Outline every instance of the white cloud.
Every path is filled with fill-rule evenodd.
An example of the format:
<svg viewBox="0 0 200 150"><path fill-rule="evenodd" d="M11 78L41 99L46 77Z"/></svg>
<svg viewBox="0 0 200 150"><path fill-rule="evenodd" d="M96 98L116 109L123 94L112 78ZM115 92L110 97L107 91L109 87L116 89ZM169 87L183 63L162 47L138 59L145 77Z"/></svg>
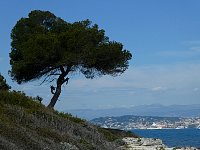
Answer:
<svg viewBox="0 0 200 150"><path fill-rule="evenodd" d="M200 53L200 46L194 46L190 48L194 53Z"/></svg>
<svg viewBox="0 0 200 150"><path fill-rule="evenodd" d="M200 90L199 88L194 88L193 91L196 92Z"/></svg>
<svg viewBox="0 0 200 150"><path fill-rule="evenodd" d="M152 91L166 91L167 89L168 88L157 86L159 87L156 87L152 88Z"/></svg>
<svg viewBox="0 0 200 150"><path fill-rule="evenodd" d="M73 107L80 108L85 107L83 108L95 107L103 104L102 108L107 106L112 105L119 107L122 105L136 105L156 103L167 104L175 104L198 103L199 95L195 92L199 91L200 80L199 76L200 72L200 64L185 64L167 65L155 65L139 67L131 67L122 75L117 77L105 76L91 80L86 79L82 77L76 77L70 78L70 81L68 85L63 87L61 95L59 99L58 107L63 108ZM49 85L44 85L40 86L36 83L29 84L27 85L20 85L20 88L28 94L34 94L33 96L39 95L43 97L46 103L48 103L51 96Z"/></svg>
<svg viewBox="0 0 200 150"><path fill-rule="evenodd" d="M178 58L182 57L186 58L191 57L198 55L200 55L200 41L196 40L198 41L186 41L181 44L185 44L184 45L185 48L181 50L166 50L160 51L156 54L163 57L178 57Z"/></svg>
<svg viewBox="0 0 200 150"><path fill-rule="evenodd" d="M97 79L89 80L84 78L76 79L71 79L71 83L63 89L62 98L73 99L79 99L85 101L93 99L100 101L106 103L111 103L113 99L114 102L123 100L124 102L128 101L132 104L151 103L157 102L162 104L165 103L175 103L182 99L182 103L187 101L187 98L192 95L193 92L190 90L200 85L200 80L199 76L200 72L200 64L179 64L175 65L157 65L138 67L130 67L125 73L120 76L116 77L105 76ZM192 101L194 101L198 98L194 97ZM163 101L160 100L163 99Z"/></svg>
<svg viewBox="0 0 200 150"><path fill-rule="evenodd" d="M199 76L200 72L200 64L178 64L176 65L155 65L151 66L137 67L138 68L131 67L123 74L121 76L115 77L106 76L99 78L91 80L85 79L79 79L71 80L71 83L69 84L70 88L75 89L92 89L96 91L99 90L106 90L108 89L115 90L117 89L123 91L123 90L132 89L149 89L153 91L164 90L176 88L183 88L192 87L196 86L200 84L200 80Z"/></svg>
<svg viewBox="0 0 200 150"><path fill-rule="evenodd" d="M133 95L137 92L133 91L129 91L128 93L129 95Z"/></svg>

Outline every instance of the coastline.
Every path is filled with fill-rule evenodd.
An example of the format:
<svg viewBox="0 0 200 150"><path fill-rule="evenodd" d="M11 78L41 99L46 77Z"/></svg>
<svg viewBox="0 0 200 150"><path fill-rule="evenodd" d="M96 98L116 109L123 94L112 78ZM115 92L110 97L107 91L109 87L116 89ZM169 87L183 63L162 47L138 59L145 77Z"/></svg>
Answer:
<svg viewBox="0 0 200 150"><path fill-rule="evenodd" d="M200 130L198 129L194 129L189 128L185 129L154 129L156 130L151 129L147 130L149 129L144 130L138 129L132 130L130 131L145 138L157 138L162 140L164 144L168 146L169 147L195 147L200 148L200 142L199 144L200 134Z"/></svg>
<svg viewBox="0 0 200 150"><path fill-rule="evenodd" d="M123 150L200 150L199 148L191 147L168 147L165 145L163 143L161 139L149 138L136 138L130 137L126 137L122 139L125 143L125 145L120 148Z"/></svg>

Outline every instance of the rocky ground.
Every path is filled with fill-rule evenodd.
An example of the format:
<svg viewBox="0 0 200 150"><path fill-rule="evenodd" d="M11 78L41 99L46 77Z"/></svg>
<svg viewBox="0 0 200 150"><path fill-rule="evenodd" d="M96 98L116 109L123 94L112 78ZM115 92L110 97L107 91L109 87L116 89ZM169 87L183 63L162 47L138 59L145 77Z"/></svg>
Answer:
<svg viewBox="0 0 200 150"><path fill-rule="evenodd" d="M161 142L163 141L159 139L147 138L137 138L127 137L122 140L126 143L124 147L121 148L124 150L198 150L197 148L191 147L179 147L169 148Z"/></svg>

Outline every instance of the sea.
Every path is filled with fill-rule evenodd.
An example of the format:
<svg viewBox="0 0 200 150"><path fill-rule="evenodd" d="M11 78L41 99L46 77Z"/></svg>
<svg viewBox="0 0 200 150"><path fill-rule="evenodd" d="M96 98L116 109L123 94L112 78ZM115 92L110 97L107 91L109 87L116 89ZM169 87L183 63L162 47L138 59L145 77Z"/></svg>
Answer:
<svg viewBox="0 0 200 150"><path fill-rule="evenodd" d="M180 147L189 146L199 148L200 148L200 129L135 129L131 131L142 137L149 138L158 138L162 140L164 144L168 146L169 147L175 147L182 146Z"/></svg>

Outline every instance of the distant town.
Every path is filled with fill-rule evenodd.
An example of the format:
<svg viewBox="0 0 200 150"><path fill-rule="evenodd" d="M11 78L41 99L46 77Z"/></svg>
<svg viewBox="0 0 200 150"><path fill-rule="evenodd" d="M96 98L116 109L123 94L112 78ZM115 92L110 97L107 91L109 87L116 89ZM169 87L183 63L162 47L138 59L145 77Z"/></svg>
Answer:
<svg viewBox="0 0 200 150"><path fill-rule="evenodd" d="M138 129L176 129L195 128L200 129L200 117L190 118L172 117L163 117L145 116L138 116L126 115L128 116L114 117L104 117L93 119L91 122L105 128L111 128L127 130Z"/></svg>

